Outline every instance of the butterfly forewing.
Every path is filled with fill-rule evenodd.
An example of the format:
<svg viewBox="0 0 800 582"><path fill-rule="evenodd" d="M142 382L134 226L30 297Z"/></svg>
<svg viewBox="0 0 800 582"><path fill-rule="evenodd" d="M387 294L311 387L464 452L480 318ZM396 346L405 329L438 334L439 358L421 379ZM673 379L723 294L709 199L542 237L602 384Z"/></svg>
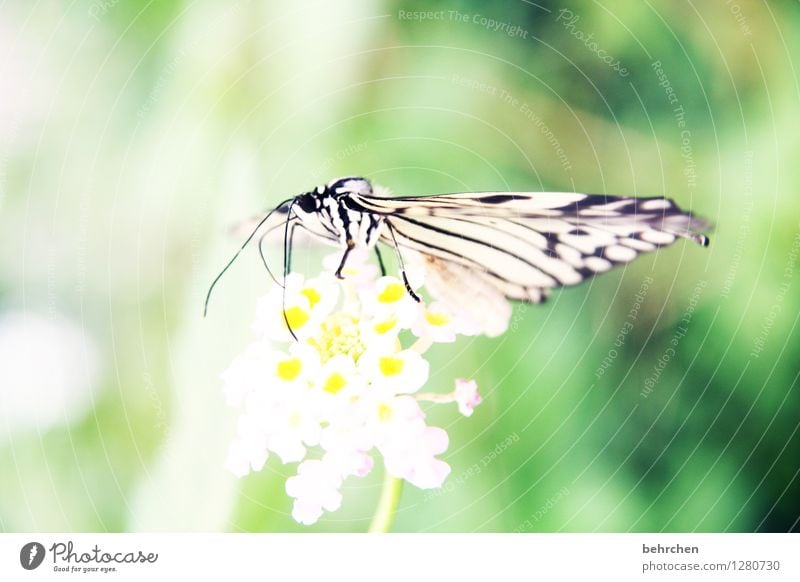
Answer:
<svg viewBox="0 0 800 582"><path fill-rule="evenodd" d="M704 222L683 211L669 199L617 197L571 193L504 193L489 192L454 194L425 197L386 198L354 194L351 199L366 212L382 215L393 231L398 246L411 249L441 261L454 262L492 284L509 298L533 302L541 301L549 288L577 284L589 277L635 259L638 255L672 243L679 237L688 238L705 245L707 238L697 233L706 226ZM384 232L381 241L394 244L390 233Z"/></svg>

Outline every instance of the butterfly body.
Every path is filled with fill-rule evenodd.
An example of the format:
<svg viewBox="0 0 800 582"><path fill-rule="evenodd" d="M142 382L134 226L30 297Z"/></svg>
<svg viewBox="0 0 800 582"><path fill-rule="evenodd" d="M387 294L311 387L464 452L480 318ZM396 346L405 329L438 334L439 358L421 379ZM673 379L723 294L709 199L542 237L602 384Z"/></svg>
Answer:
<svg viewBox="0 0 800 582"><path fill-rule="evenodd" d="M372 195L371 183L362 178L342 178L296 197L292 209L299 220L299 226L327 242L335 244L345 249L374 247L382 233L384 225L384 217L365 210L353 202L357 194Z"/></svg>

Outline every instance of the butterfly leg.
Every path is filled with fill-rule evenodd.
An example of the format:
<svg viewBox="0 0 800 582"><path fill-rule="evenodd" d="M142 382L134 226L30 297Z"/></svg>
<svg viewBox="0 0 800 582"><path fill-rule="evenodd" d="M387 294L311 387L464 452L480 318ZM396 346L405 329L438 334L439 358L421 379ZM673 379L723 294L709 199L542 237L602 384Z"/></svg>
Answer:
<svg viewBox="0 0 800 582"><path fill-rule="evenodd" d="M420 303L421 301L420 297L415 293L410 284L407 277L405 269L402 269L401 273L406 289L409 294L414 300L415 302Z"/></svg>
<svg viewBox="0 0 800 582"><path fill-rule="evenodd" d="M355 246L355 242L352 240L346 240L346 247L339 265L334 275L339 279L343 279L342 271L346 263L348 256Z"/></svg>
<svg viewBox="0 0 800 582"><path fill-rule="evenodd" d="M407 291L412 298L419 304L421 301L420 297L414 292L408 280L402 256L396 238L393 227L387 219L385 223L388 229L394 244L395 251L397 256L399 265L400 265L401 275Z"/></svg>
<svg viewBox="0 0 800 582"><path fill-rule="evenodd" d="M386 270L379 247L375 244L375 250L380 269L381 275L382 276L386 276Z"/></svg>

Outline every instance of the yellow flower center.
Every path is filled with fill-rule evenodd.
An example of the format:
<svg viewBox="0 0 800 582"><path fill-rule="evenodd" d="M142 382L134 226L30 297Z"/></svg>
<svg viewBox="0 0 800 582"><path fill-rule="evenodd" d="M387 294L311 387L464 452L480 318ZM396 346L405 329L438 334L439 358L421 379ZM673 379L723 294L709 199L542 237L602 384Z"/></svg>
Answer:
<svg viewBox="0 0 800 582"><path fill-rule="evenodd" d="M337 372L335 372L329 376L323 388L323 390L331 394L335 394L339 392L347 383L347 382L343 376Z"/></svg>
<svg viewBox="0 0 800 582"><path fill-rule="evenodd" d="M391 419L393 413L392 409L388 404L384 403L380 403L378 406L377 414L380 421L385 422Z"/></svg>
<svg viewBox="0 0 800 582"><path fill-rule="evenodd" d="M384 303L393 303L399 301L405 295L405 289L400 283L389 283L378 296L378 301Z"/></svg>
<svg viewBox="0 0 800 582"><path fill-rule="evenodd" d="M394 376L401 373L404 366L404 362L402 359L394 357L382 357L379 361L379 366L381 373L385 376Z"/></svg>
<svg viewBox="0 0 800 582"><path fill-rule="evenodd" d="M443 326L449 324L450 318L445 314L426 311L425 318L428 323L433 326Z"/></svg>
<svg viewBox="0 0 800 582"><path fill-rule="evenodd" d="M291 329L298 329L307 323L311 316L305 310L298 306L293 306L286 310L285 309L286 320Z"/></svg>
<svg viewBox="0 0 800 582"><path fill-rule="evenodd" d="M286 382L294 380L300 373L302 369L302 365L299 358L291 358L291 359L280 361L277 365L277 376Z"/></svg>
<svg viewBox="0 0 800 582"><path fill-rule="evenodd" d="M346 355L357 361L366 348L360 338L360 332L357 318L346 313L338 312L326 318L320 326L320 334L308 341L318 352L322 363L337 355Z"/></svg>
<svg viewBox="0 0 800 582"><path fill-rule="evenodd" d="M375 324L373 328L376 333L380 334L384 334L393 329L397 323L397 319L394 318L389 320Z"/></svg>
<svg viewBox="0 0 800 582"><path fill-rule="evenodd" d="M313 309L320 300L321 299L320 295L316 289L308 287L299 292L308 299L311 308Z"/></svg>

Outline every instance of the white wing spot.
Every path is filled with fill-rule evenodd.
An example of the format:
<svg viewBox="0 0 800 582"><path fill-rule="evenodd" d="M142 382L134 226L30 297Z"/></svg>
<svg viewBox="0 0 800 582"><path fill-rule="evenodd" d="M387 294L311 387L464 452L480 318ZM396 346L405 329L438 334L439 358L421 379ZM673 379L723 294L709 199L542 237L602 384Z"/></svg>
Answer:
<svg viewBox="0 0 800 582"><path fill-rule="evenodd" d="M589 235L579 235L559 234L558 240L576 249L585 254L589 254L593 253L595 249L601 246L605 246L616 242L616 237L609 233L593 229Z"/></svg>
<svg viewBox="0 0 800 582"><path fill-rule="evenodd" d="M554 247L560 258L567 263L575 267L579 268L583 266L583 256L577 249L562 243L558 243Z"/></svg>
<svg viewBox="0 0 800 582"><path fill-rule="evenodd" d="M629 247L618 245L611 245L605 249L604 253L605 257L612 261L619 262L627 262L633 260L637 255L636 251Z"/></svg>
<svg viewBox="0 0 800 582"><path fill-rule="evenodd" d="M567 285L579 283L583 278L579 273L569 266L569 264L562 260L552 259L547 262L548 267L547 271L555 276L559 281L561 283Z"/></svg>
<svg viewBox="0 0 800 582"><path fill-rule="evenodd" d="M657 199L653 200L644 201L640 206L641 209L646 211L666 209L671 207L670 201L663 199Z"/></svg>
<svg viewBox="0 0 800 582"><path fill-rule="evenodd" d="M616 211L621 209L625 206L629 205L635 202L635 199L631 198L628 198L608 203L593 207L593 209L602 210L607 210Z"/></svg>
<svg viewBox="0 0 800 582"><path fill-rule="evenodd" d="M608 209L604 207L593 207L581 211L581 217L614 217L621 216L619 212L612 209Z"/></svg>
<svg viewBox="0 0 800 582"><path fill-rule="evenodd" d="M655 230L648 230L641 233L641 238L646 241L651 243L664 245L671 244L675 239L675 235L666 232Z"/></svg>
<svg viewBox="0 0 800 582"><path fill-rule="evenodd" d="M625 245L633 249L641 251L646 252L654 251L656 248L653 244L633 238L625 238L620 240L620 244Z"/></svg>
<svg viewBox="0 0 800 582"><path fill-rule="evenodd" d="M596 272L603 272L608 270L612 267L612 263L607 260L600 257L590 256L585 259L585 265L590 269Z"/></svg>

